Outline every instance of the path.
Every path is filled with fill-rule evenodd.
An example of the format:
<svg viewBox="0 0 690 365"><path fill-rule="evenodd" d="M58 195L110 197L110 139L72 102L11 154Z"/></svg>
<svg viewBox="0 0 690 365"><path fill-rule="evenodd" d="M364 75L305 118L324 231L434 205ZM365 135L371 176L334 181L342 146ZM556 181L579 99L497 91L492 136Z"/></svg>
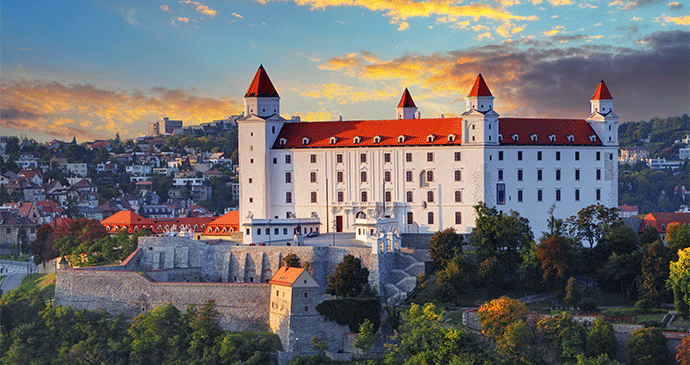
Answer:
<svg viewBox="0 0 690 365"><path fill-rule="evenodd" d="M14 274L10 274L6 276L0 285L0 289L4 294L10 290L17 289L20 285L26 273L16 273Z"/></svg>

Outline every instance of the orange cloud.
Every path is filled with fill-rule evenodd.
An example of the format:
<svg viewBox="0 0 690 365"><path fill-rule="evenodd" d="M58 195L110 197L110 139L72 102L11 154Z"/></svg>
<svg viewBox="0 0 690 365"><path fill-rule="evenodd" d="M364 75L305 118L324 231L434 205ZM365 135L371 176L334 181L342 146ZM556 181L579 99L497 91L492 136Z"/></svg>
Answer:
<svg viewBox="0 0 690 365"><path fill-rule="evenodd" d="M655 22L661 22L662 24L673 23L679 25L690 25L690 16L674 17L667 16L665 15L660 16L662 17L655 18Z"/></svg>
<svg viewBox="0 0 690 365"><path fill-rule="evenodd" d="M335 101L341 104L373 100L384 100L398 95L390 90L381 89L379 90L364 90L356 91L355 87L331 83L319 85L300 92L300 96L311 99L326 99L331 101Z"/></svg>
<svg viewBox="0 0 690 365"><path fill-rule="evenodd" d="M189 0L182 0L178 2L181 4L187 4L196 5L196 6L195 10L202 14L208 15L212 17L216 17L217 11L211 9L207 6L200 3L200 2Z"/></svg>

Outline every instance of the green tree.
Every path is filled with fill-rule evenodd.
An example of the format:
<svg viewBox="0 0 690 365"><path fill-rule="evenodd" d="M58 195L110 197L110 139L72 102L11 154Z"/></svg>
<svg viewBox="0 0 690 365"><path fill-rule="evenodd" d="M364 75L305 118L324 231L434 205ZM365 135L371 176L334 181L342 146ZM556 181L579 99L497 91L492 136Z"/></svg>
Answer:
<svg viewBox="0 0 690 365"><path fill-rule="evenodd" d="M633 331L631 338L626 344L625 349L625 356L629 365L646 365L651 364L666 365L671 364L671 360L667 346L667 340L662 331L658 328L644 328Z"/></svg>
<svg viewBox="0 0 690 365"><path fill-rule="evenodd" d="M536 243L532 242L529 246L525 247L522 251L520 268L518 272L521 285L532 292L540 292L543 287L542 283L543 271L537 253Z"/></svg>
<svg viewBox="0 0 690 365"><path fill-rule="evenodd" d="M485 303L479 308L478 313L479 321L482 327L482 333L495 338L500 338L506 330L509 324L519 321L526 321L529 310L526 305L514 299L503 296Z"/></svg>
<svg viewBox="0 0 690 365"><path fill-rule="evenodd" d="M564 313L561 314L543 318L537 323L537 328L539 332L551 349L562 358L568 360L572 360L576 359L578 355L584 354L587 333L583 326L574 321L571 315Z"/></svg>
<svg viewBox="0 0 690 365"><path fill-rule="evenodd" d="M553 236L537 246L536 251L543 273L542 279L544 283L555 293L561 297L564 293L567 279L570 275L570 264L572 257L570 247L564 237L557 236Z"/></svg>
<svg viewBox="0 0 690 365"><path fill-rule="evenodd" d="M451 261L455 256L462 253L462 246L464 243L463 237L457 234L454 228L448 228L443 231L437 232L430 238L430 248L429 252L435 268L439 270L445 267L447 263Z"/></svg>
<svg viewBox="0 0 690 365"><path fill-rule="evenodd" d="M655 242L659 240L661 240L661 236L657 232L656 228L650 225L646 225L644 229L642 234L639 237L639 241L641 246L645 246Z"/></svg>
<svg viewBox="0 0 690 365"><path fill-rule="evenodd" d="M360 328L354 343L353 346L358 349L363 353L368 353L371 349L378 339L378 334L374 331L374 327L372 323L366 318L362 324L360 324Z"/></svg>
<svg viewBox="0 0 690 365"><path fill-rule="evenodd" d="M207 300L198 311L193 305L189 304L182 320L189 328L189 345L188 352L192 360L199 360L203 363L210 363L217 362L219 359L214 347L217 339L221 337L222 331L218 322L220 314L216 309L214 300Z"/></svg>
<svg viewBox="0 0 690 365"><path fill-rule="evenodd" d="M457 295L462 292L471 285L473 278L473 267L470 261L462 255L457 255L447 263L443 269L436 273L435 293L439 294L443 293L443 295L436 295L436 298L441 298L446 301L452 302L457 299Z"/></svg>
<svg viewBox="0 0 690 365"><path fill-rule="evenodd" d="M678 260L670 262L670 273L667 285L673 292L674 298L674 305L677 312L680 315L687 318L689 313L690 293L690 248L686 248L678 251Z"/></svg>
<svg viewBox="0 0 690 365"><path fill-rule="evenodd" d="M590 249L604 235L605 229L618 219L617 208L608 208L603 205L595 204L581 209L576 215L569 217L566 221L566 225L571 235L589 243Z"/></svg>
<svg viewBox="0 0 690 365"><path fill-rule="evenodd" d="M638 251L628 254L619 255L613 252L604 266L598 270L599 279L599 283L605 290L614 291L619 289L622 296L628 301L635 287L636 278L639 276L641 268L642 253Z"/></svg>
<svg viewBox="0 0 690 365"><path fill-rule="evenodd" d="M288 267L300 268L301 267L301 263L300 259L296 254L292 253L290 253L283 258L283 263Z"/></svg>
<svg viewBox="0 0 690 365"><path fill-rule="evenodd" d="M610 226L604 229L604 234L599 240L597 246L593 249L597 267L603 266L611 255L611 254L624 255L639 251L639 244L638 233L621 221L617 221Z"/></svg>
<svg viewBox="0 0 690 365"><path fill-rule="evenodd" d="M615 337L615 332L612 324L601 317L597 317L587 335L586 346L586 355L589 357L597 357L601 355L607 355L614 359L617 352L617 341Z"/></svg>
<svg viewBox="0 0 690 365"><path fill-rule="evenodd" d="M188 334L187 330L182 322L179 310L170 303L153 309L150 313L144 312L137 316L128 330L129 346L131 350L130 359L132 364L184 363L188 357L186 350L188 346Z"/></svg>
<svg viewBox="0 0 690 365"><path fill-rule="evenodd" d="M508 325L503 335L497 340L497 347L499 355L503 356L511 360L511 363L524 363L535 364L542 363L541 359L542 355L540 351L532 347L534 343L534 338L533 331L521 320Z"/></svg>
<svg viewBox="0 0 690 365"><path fill-rule="evenodd" d="M568 280L565 290L565 296L564 300L565 304L571 307L577 307L578 303L582 300L582 292L575 278L571 276Z"/></svg>
<svg viewBox="0 0 690 365"><path fill-rule="evenodd" d="M690 226L685 225L681 225L677 223L672 223L667 228L667 233L668 245L671 256L671 258L675 260L677 256L678 251L686 248L690 247Z"/></svg>
<svg viewBox="0 0 690 365"><path fill-rule="evenodd" d="M363 290L368 283L369 271L366 267L362 267L361 260L351 255L346 255L343 260L336 268L334 276L329 275L327 279L328 283L326 290L327 294L335 295L341 297L357 297Z"/></svg>
<svg viewBox="0 0 690 365"><path fill-rule="evenodd" d="M608 355L604 354L597 357L586 357L583 355L577 355L575 365L619 365L621 364L617 361L609 358Z"/></svg>
<svg viewBox="0 0 690 365"><path fill-rule="evenodd" d="M667 297L666 283L669 277L670 259L669 251L659 239L653 243L647 245L642 259L641 268L641 273L637 278L637 287L640 298L644 299L648 299L658 303Z"/></svg>

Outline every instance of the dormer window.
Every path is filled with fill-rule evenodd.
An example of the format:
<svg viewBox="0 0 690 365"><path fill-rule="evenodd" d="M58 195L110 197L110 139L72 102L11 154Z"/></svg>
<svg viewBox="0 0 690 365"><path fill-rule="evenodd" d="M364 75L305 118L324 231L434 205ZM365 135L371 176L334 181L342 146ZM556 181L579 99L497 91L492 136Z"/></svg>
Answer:
<svg viewBox="0 0 690 365"><path fill-rule="evenodd" d="M529 137L532 142L537 142L537 135L535 134L530 134Z"/></svg>
<svg viewBox="0 0 690 365"><path fill-rule="evenodd" d="M428 143L430 143L434 142L435 136L436 135L431 134L426 136L428 137L426 138Z"/></svg>
<svg viewBox="0 0 690 365"><path fill-rule="evenodd" d="M330 137L330 144L336 144L337 142L337 137L333 136L335 137Z"/></svg>
<svg viewBox="0 0 690 365"><path fill-rule="evenodd" d="M303 137L302 142L303 145L308 145L310 141L310 138L308 137Z"/></svg>
<svg viewBox="0 0 690 365"><path fill-rule="evenodd" d="M499 142L503 142L503 139L502 134L499 134L498 137Z"/></svg>
<svg viewBox="0 0 690 365"><path fill-rule="evenodd" d="M280 138L279 141L279 145L283 146L286 145L287 142L287 138Z"/></svg>
<svg viewBox="0 0 690 365"><path fill-rule="evenodd" d="M596 135L590 135L589 138L591 142L595 143L597 139Z"/></svg>
<svg viewBox="0 0 690 365"><path fill-rule="evenodd" d="M449 134L448 137L448 141L450 142L454 142L456 138L456 135L454 134Z"/></svg>
<svg viewBox="0 0 690 365"><path fill-rule="evenodd" d="M518 142L519 140L518 134L511 134L510 136L514 142Z"/></svg>
<svg viewBox="0 0 690 365"><path fill-rule="evenodd" d="M566 135L566 137L569 143L570 141L571 143L574 142L574 135L572 135L568 134L570 135Z"/></svg>
<svg viewBox="0 0 690 365"><path fill-rule="evenodd" d="M553 134L549 134L548 137L551 142L555 142L556 140L556 136Z"/></svg>
<svg viewBox="0 0 690 365"><path fill-rule="evenodd" d="M398 138L398 143L404 143L406 139L406 136L404 135L399 135Z"/></svg>
<svg viewBox="0 0 690 365"><path fill-rule="evenodd" d="M361 141L361 136L355 136L353 139L353 143L355 144L359 144Z"/></svg>
<svg viewBox="0 0 690 365"><path fill-rule="evenodd" d="M382 137L378 135L377 135L373 137L373 143L380 143Z"/></svg>

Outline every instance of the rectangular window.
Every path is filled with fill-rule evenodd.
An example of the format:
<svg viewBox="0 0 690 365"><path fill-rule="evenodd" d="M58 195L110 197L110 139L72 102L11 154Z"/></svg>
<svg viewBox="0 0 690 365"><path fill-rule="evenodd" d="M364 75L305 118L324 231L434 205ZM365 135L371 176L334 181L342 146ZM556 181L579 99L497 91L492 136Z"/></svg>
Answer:
<svg viewBox="0 0 690 365"><path fill-rule="evenodd" d="M390 153L384 153L384 162L386 163L390 163L391 161L391 157Z"/></svg>
<svg viewBox="0 0 690 365"><path fill-rule="evenodd" d="M498 181L503 181L503 170L498 170Z"/></svg>
<svg viewBox="0 0 690 365"><path fill-rule="evenodd" d="M596 180L601 180L601 171L602 170L598 169L596 171Z"/></svg>
<svg viewBox="0 0 690 365"><path fill-rule="evenodd" d="M596 154L596 159L598 162L601 158L601 152L597 151Z"/></svg>
<svg viewBox="0 0 690 365"><path fill-rule="evenodd" d="M523 200L523 192L522 190L518 190L517 193L517 200L518 202L522 202Z"/></svg>
<svg viewBox="0 0 690 365"><path fill-rule="evenodd" d="M304 308L305 312L309 312L309 306L305 306Z"/></svg>
<svg viewBox="0 0 690 365"><path fill-rule="evenodd" d="M291 183L292 181L291 177L291 173L290 172L286 172L285 175L285 183Z"/></svg>
<svg viewBox="0 0 690 365"><path fill-rule="evenodd" d="M361 153L363 154L360 154L360 162L362 163L366 163L367 161L367 155L365 153Z"/></svg>
<svg viewBox="0 0 690 365"><path fill-rule="evenodd" d="M384 174L384 181L387 182L391 182L391 171L385 171Z"/></svg>
<svg viewBox="0 0 690 365"><path fill-rule="evenodd" d="M462 202L462 191L460 190L456 190L455 193L455 202Z"/></svg>
<svg viewBox="0 0 690 365"><path fill-rule="evenodd" d="M560 151L556 151L556 160L559 161L560 161L561 155Z"/></svg>
<svg viewBox="0 0 690 365"><path fill-rule="evenodd" d="M537 151L537 160L541 161L542 159L542 151Z"/></svg>
<svg viewBox="0 0 690 365"><path fill-rule="evenodd" d="M455 212L455 224L462 224L462 216L461 212Z"/></svg>
<svg viewBox="0 0 690 365"><path fill-rule="evenodd" d="M412 182L413 180L413 175L412 171L406 171L406 181L408 182Z"/></svg>
<svg viewBox="0 0 690 365"><path fill-rule="evenodd" d="M429 172L428 170L426 174L427 180L427 182L432 182L433 180L433 171L429 170Z"/></svg>
<svg viewBox="0 0 690 365"><path fill-rule="evenodd" d="M360 175L361 181L362 182L367 182L367 172L365 171L361 171Z"/></svg>
<svg viewBox="0 0 690 365"><path fill-rule="evenodd" d="M246 230L246 235L250 235L251 230L248 228Z"/></svg>
<svg viewBox="0 0 690 365"><path fill-rule="evenodd" d="M366 191L362 191L361 194L361 202L367 202L368 198L368 196Z"/></svg>
<svg viewBox="0 0 690 365"><path fill-rule="evenodd" d="M541 202L543 199L543 192L540 188L538 191L537 189L537 201Z"/></svg>
<svg viewBox="0 0 690 365"><path fill-rule="evenodd" d="M461 170L455 170L454 174L455 180L456 181L461 181L462 179Z"/></svg>
<svg viewBox="0 0 690 365"><path fill-rule="evenodd" d="M500 205L504 205L505 203L505 184L500 183L499 185L498 183L496 187L497 191L497 204Z"/></svg>
<svg viewBox="0 0 690 365"><path fill-rule="evenodd" d="M277 164L277 158L273 158L273 164Z"/></svg>
<svg viewBox="0 0 690 365"><path fill-rule="evenodd" d="M249 203L253 203L253 197L249 197Z"/></svg>
<svg viewBox="0 0 690 365"><path fill-rule="evenodd" d="M612 160L613 160L613 154L609 154L609 159Z"/></svg>
<svg viewBox="0 0 690 365"><path fill-rule="evenodd" d="M579 189L575 189L575 201L579 201L580 199L580 191Z"/></svg>
<svg viewBox="0 0 690 365"><path fill-rule="evenodd" d="M338 191L337 194L337 201L339 202L343 202L344 200L344 193L342 191Z"/></svg>
<svg viewBox="0 0 690 365"><path fill-rule="evenodd" d="M291 155L285 155L285 163L287 164L291 164Z"/></svg>
<svg viewBox="0 0 690 365"><path fill-rule="evenodd" d="M561 171L562 170L558 169L556 171L556 181L560 181L561 179Z"/></svg>
<svg viewBox="0 0 690 365"><path fill-rule="evenodd" d="M343 172L341 171L337 171L336 175L337 181L338 183L342 183L343 181Z"/></svg>
<svg viewBox="0 0 690 365"><path fill-rule="evenodd" d="M311 203L316 203L317 201L317 192L311 192Z"/></svg>
<svg viewBox="0 0 690 365"><path fill-rule="evenodd" d="M517 180L519 181L523 181L523 170L519 169L518 171L517 169Z"/></svg>
<svg viewBox="0 0 690 365"><path fill-rule="evenodd" d="M413 202L413 192L411 191L407 191L406 194L406 201L409 203Z"/></svg>
<svg viewBox="0 0 690 365"><path fill-rule="evenodd" d="M522 151L517 151L517 158L518 160L522 160Z"/></svg>
<svg viewBox="0 0 690 365"><path fill-rule="evenodd" d="M261 235L261 230L259 227L257 230L257 235Z"/></svg>
<svg viewBox="0 0 690 365"><path fill-rule="evenodd" d="M406 162L412 162L412 153L406 153Z"/></svg>
<svg viewBox="0 0 690 365"><path fill-rule="evenodd" d="M596 199L597 201L601 200L601 191L600 189L596 189Z"/></svg>
<svg viewBox="0 0 690 365"><path fill-rule="evenodd" d="M292 203L292 192L286 192L286 203Z"/></svg>
<svg viewBox="0 0 690 365"><path fill-rule="evenodd" d="M560 189L556 189L556 201L561 201L561 191Z"/></svg>
<svg viewBox="0 0 690 365"><path fill-rule="evenodd" d="M580 155L579 151L575 151L575 160L578 161L579 161L580 157Z"/></svg>
<svg viewBox="0 0 690 365"><path fill-rule="evenodd" d="M392 196L390 195L392 195L390 191L386 191L385 194L385 201L387 202L391 202Z"/></svg>
<svg viewBox="0 0 690 365"><path fill-rule="evenodd" d="M275 228L274 230L274 234L277 235L279 234L279 228Z"/></svg>
<svg viewBox="0 0 690 365"><path fill-rule="evenodd" d="M434 202L434 192L432 191L427 191L427 202Z"/></svg>
<svg viewBox="0 0 690 365"><path fill-rule="evenodd" d="M409 225L414 224L413 213L411 212L407 212L406 216L407 218L407 224Z"/></svg>
<svg viewBox="0 0 690 365"><path fill-rule="evenodd" d="M316 163L316 154L312 154L311 153L310 158L311 163Z"/></svg>
<svg viewBox="0 0 690 365"><path fill-rule="evenodd" d="M248 181L249 184L253 183L252 182L252 178L249 178Z"/></svg>
<svg viewBox="0 0 690 365"><path fill-rule="evenodd" d="M454 160L457 161L461 161L461 152L455 152L454 155Z"/></svg>
<svg viewBox="0 0 690 365"><path fill-rule="evenodd" d="M434 216L433 212L428 212L428 224L434 224Z"/></svg>
<svg viewBox="0 0 690 365"><path fill-rule="evenodd" d="M501 161L503 160L503 151L498 151L498 160Z"/></svg>
<svg viewBox="0 0 690 365"><path fill-rule="evenodd" d="M316 172L310 172L310 181L311 183L315 183L316 181Z"/></svg>
<svg viewBox="0 0 690 365"><path fill-rule="evenodd" d="M341 154L336 154L336 162L339 163L343 163L343 155Z"/></svg>
<svg viewBox="0 0 690 365"><path fill-rule="evenodd" d="M575 180L578 181L580 180L580 171L581 170L577 169L575 171Z"/></svg>
<svg viewBox="0 0 690 365"><path fill-rule="evenodd" d="M538 181L542 181L543 173L541 169L540 169L538 170L537 171L537 179Z"/></svg>
<svg viewBox="0 0 690 365"><path fill-rule="evenodd" d="M433 162L434 158L433 160L433 152L428 152L427 155L427 162Z"/></svg>
<svg viewBox="0 0 690 365"><path fill-rule="evenodd" d="M283 235L287 235L288 233L288 229L287 228L283 228Z"/></svg>

